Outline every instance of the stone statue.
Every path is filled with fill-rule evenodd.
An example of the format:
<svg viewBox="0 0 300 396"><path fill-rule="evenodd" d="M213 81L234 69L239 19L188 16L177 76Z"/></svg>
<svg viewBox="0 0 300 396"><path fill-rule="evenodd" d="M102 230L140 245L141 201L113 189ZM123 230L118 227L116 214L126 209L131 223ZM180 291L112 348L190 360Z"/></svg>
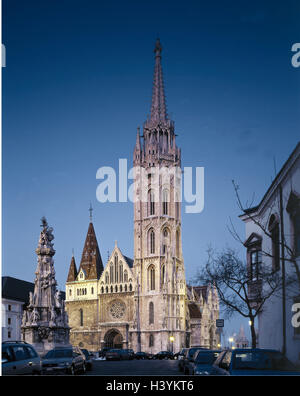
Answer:
<svg viewBox="0 0 300 396"><path fill-rule="evenodd" d="M31 316L31 320L32 324L36 324L38 322L40 317L39 318L39 314L36 308L34 308Z"/></svg>
<svg viewBox="0 0 300 396"><path fill-rule="evenodd" d="M70 329L65 319L63 299L60 292L56 288L57 285L55 277L54 262L53 257L55 253L52 242L54 238L52 228L48 226L46 219L42 218L42 228L36 250L38 264L35 273L35 284L34 293L29 293L29 305L22 318L22 332L25 341L33 344L38 353L44 354L49 350L59 346L70 346L69 341L69 335Z"/></svg>
<svg viewBox="0 0 300 396"><path fill-rule="evenodd" d="M22 326L24 326L25 327L27 323L27 312L28 311L24 310L22 318Z"/></svg>
<svg viewBox="0 0 300 396"><path fill-rule="evenodd" d="M50 321L52 326L55 326L57 316L54 308L52 308L50 312Z"/></svg>
<svg viewBox="0 0 300 396"><path fill-rule="evenodd" d="M33 307L34 301L33 297L33 293L31 291L29 294L29 307Z"/></svg>
<svg viewBox="0 0 300 396"><path fill-rule="evenodd" d="M55 294L55 304L56 308L61 308L61 295L60 291L57 290Z"/></svg>

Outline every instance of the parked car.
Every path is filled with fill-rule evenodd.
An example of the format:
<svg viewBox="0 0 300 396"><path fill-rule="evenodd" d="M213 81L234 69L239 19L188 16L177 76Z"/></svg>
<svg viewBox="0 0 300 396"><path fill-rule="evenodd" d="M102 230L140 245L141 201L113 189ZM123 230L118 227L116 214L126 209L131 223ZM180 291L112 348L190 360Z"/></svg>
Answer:
<svg viewBox="0 0 300 396"><path fill-rule="evenodd" d="M275 350L261 349L240 349L223 351L216 360L211 371L210 375L289 375L300 375L300 370L292 363L280 352Z"/></svg>
<svg viewBox="0 0 300 396"><path fill-rule="evenodd" d="M178 367L179 371L183 372L183 361L185 357L188 352L188 349L190 348L183 348L180 352L180 354L178 358Z"/></svg>
<svg viewBox="0 0 300 396"><path fill-rule="evenodd" d="M106 353L112 348L103 348L103 349L99 351L99 357L106 357Z"/></svg>
<svg viewBox="0 0 300 396"><path fill-rule="evenodd" d="M196 351L191 361L187 363L186 368L186 372L187 370L189 375L209 375L212 369L212 367L216 359L217 359L221 352L220 350L199 350L197 351Z"/></svg>
<svg viewBox="0 0 300 396"><path fill-rule="evenodd" d="M121 354L120 349L110 349L110 350L106 352L106 360L121 360Z"/></svg>
<svg viewBox="0 0 300 396"><path fill-rule="evenodd" d="M134 359L135 355L134 351L131 349L123 349L124 352L125 350L128 354L128 359L130 360Z"/></svg>
<svg viewBox="0 0 300 396"><path fill-rule="evenodd" d="M84 373L86 369L85 364L85 360L82 353L80 353L71 347L64 348L56 348L51 350L46 354L42 360L43 374L53 374L58 373L69 374L74 375L79 372Z"/></svg>
<svg viewBox="0 0 300 396"><path fill-rule="evenodd" d="M173 359L174 357L172 352L168 351L160 351L160 352L154 355L153 358L154 359L160 359L158 360L165 359Z"/></svg>
<svg viewBox="0 0 300 396"><path fill-rule="evenodd" d="M139 352L135 353L135 359L142 360L143 360L149 359L149 354L145 352Z"/></svg>
<svg viewBox="0 0 300 396"><path fill-rule="evenodd" d="M184 348L182 349L178 352L174 354L174 359L181 360L183 358L184 352L187 348Z"/></svg>
<svg viewBox="0 0 300 396"><path fill-rule="evenodd" d="M92 370L92 366L93 366L92 360L93 354L91 353L86 349L81 349L81 351L84 355L85 359L85 365L87 370L90 371Z"/></svg>
<svg viewBox="0 0 300 396"><path fill-rule="evenodd" d="M181 363L182 370L184 373L185 374L189 374L188 369L188 364L193 361L194 354L199 350L207 350L206 348L198 347L190 347L192 348L188 348L184 355L182 360L180 361Z"/></svg>
<svg viewBox="0 0 300 396"><path fill-rule="evenodd" d="M2 342L2 375L37 375L42 373L42 366L41 359L37 353L33 346L25 342L17 341L13 341L9 342Z"/></svg>

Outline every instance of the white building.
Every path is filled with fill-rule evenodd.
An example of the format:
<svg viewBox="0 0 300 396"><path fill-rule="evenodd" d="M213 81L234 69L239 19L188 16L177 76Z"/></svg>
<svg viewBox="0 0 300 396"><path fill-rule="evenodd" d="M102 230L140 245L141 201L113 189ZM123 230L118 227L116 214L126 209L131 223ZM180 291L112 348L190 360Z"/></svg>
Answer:
<svg viewBox="0 0 300 396"><path fill-rule="evenodd" d="M259 301L260 289L269 287L261 281L259 274L262 266L273 269L274 273L279 274L285 288L281 288L267 300L258 316L258 324L259 344L260 348L272 348L283 351L288 358L296 364L300 364L300 322L298 327L292 326L292 318L296 313L295 303L300 303L300 173L300 142L296 147L272 183L258 206L246 210L240 217L245 223L246 233L247 262L251 279L250 291L252 295L254 307Z"/></svg>
<svg viewBox="0 0 300 396"><path fill-rule="evenodd" d="M29 292L33 292L34 288L34 284L29 282L10 277L2 277L2 341L11 341L9 340L17 341L21 340L21 326L23 311L23 307L28 304L29 300Z"/></svg>

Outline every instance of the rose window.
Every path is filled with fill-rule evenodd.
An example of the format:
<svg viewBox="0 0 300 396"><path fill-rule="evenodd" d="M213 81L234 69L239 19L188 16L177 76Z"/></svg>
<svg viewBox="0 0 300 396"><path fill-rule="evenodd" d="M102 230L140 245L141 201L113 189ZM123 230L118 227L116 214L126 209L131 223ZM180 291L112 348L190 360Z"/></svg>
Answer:
<svg viewBox="0 0 300 396"><path fill-rule="evenodd" d="M120 301L115 301L111 303L109 309L110 315L115 319L119 319L123 317L125 313L125 310L126 308L124 303Z"/></svg>

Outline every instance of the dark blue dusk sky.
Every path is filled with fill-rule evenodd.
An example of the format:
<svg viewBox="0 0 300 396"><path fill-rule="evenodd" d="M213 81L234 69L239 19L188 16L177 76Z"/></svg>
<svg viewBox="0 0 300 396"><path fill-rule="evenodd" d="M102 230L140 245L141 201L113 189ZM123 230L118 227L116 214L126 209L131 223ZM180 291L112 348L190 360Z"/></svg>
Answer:
<svg viewBox="0 0 300 396"><path fill-rule="evenodd" d="M131 167L137 126L141 126L150 110L154 59L153 49L156 37L160 37L163 48L162 59L169 115L175 122L178 144L182 150L182 166L205 166L205 210L199 214L184 214L182 220L183 251L187 278L191 280L206 258L206 248L210 244L215 247L233 246L245 253L226 230L231 216L243 239L244 227L238 217L239 213L231 182L232 178L240 185L242 198L250 200L254 191L258 203L274 177L274 157L278 171L299 140L300 70L291 66L292 45L300 41L300 2L288 0L284 2L264 1L102 1L55 0L43 1L3 0L3 42L6 48L6 66L3 70L3 250L2 273L33 282L37 262L35 252L40 230L40 219L44 214L54 228L56 256L55 265L59 287L64 288L73 247L78 265L89 222L89 202L94 206L94 224L102 257L105 261L116 240L124 254L133 257L133 210L131 203L99 204L96 199L96 170L103 165L117 167L119 158L127 158Z"/></svg>

